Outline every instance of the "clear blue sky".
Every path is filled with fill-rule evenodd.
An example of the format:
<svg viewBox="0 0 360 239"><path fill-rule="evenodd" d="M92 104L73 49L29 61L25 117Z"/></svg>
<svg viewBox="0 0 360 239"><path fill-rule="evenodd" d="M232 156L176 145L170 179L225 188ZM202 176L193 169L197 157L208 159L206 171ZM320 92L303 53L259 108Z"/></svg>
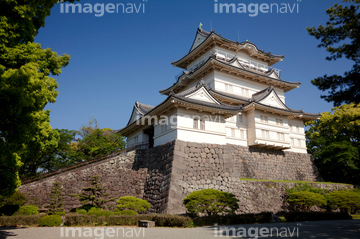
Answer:
<svg viewBox="0 0 360 239"><path fill-rule="evenodd" d="M285 55L284 61L273 66L282 69L282 80L302 83L301 87L285 94L288 107L314 113L331 110L332 105L320 98L321 92L310 83L310 79L327 74L342 73L351 67L351 62L344 60L333 62L326 61L327 51L317 47L318 41L307 33L305 28L327 23L328 17L325 11L335 3L341 3L341 1L307 0L298 1L294 0L218 0L218 3L279 3L287 3L292 8L294 4L299 4L299 12L289 13L260 13L255 18L246 13L214 14L214 0L87 0L81 0L82 7L85 3L96 4L121 3L128 4L145 4L145 13L106 13L101 17L96 17L94 13L61 13L60 4L56 5L47 19L45 28L41 28L35 42L41 43L44 48L50 48L60 54L66 53L71 55L70 63L57 78L59 84L57 102L46 107L51 110L51 125L55 128L78 129L94 116L102 128L121 129L128 121L135 101L155 106L166 98L157 91L167 88L175 82L175 76L182 70L172 66L171 62L179 59L187 53L191 45L200 22L203 22L203 29L210 31L212 27L218 33L227 38L237 41L239 32L239 41L249 40L265 51L270 51L274 54Z"/></svg>

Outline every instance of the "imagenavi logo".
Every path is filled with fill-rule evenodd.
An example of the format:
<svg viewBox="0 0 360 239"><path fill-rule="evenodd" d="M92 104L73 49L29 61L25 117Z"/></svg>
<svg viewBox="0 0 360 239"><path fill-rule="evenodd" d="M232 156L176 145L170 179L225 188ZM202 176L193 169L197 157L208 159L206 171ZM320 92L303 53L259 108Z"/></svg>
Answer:
<svg viewBox="0 0 360 239"><path fill-rule="evenodd" d="M63 0L60 0L60 13L64 13L67 14L71 13L84 14L94 14L95 17L101 17L106 14L145 14L146 10L146 4L148 0L134 0L134 2L130 2L108 3L63 3Z"/></svg>
<svg viewBox="0 0 360 239"><path fill-rule="evenodd" d="M214 13L223 14L225 13L230 14L247 14L251 17L255 17L259 15L259 13L268 14L278 13L282 14L291 13L300 13L300 6L301 0L291 0L286 3L238 3L230 2L227 0L214 0Z"/></svg>

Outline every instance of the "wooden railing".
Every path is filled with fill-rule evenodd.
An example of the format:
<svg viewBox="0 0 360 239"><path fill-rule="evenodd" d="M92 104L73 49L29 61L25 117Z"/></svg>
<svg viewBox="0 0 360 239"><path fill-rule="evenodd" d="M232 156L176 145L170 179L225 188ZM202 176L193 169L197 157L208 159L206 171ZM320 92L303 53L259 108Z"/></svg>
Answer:
<svg viewBox="0 0 360 239"><path fill-rule="evenodd" d="M95 163L101 161L120 155L130 151L142 149L148 149L149 147L149 143L144 143L129 147L116 152L114 152L110 154L95 158L91 160L79 163L78 164L55 171L47 173L37 176L29 178L24 178L26 179L22 180L22 185L39 180L45 178L49 177L68 171L81 167Z"/></svg>

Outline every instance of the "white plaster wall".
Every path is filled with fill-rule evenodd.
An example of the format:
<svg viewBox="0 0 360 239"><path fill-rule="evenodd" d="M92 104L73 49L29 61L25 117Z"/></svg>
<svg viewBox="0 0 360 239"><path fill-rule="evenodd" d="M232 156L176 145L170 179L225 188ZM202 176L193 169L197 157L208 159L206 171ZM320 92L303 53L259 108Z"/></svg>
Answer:
<svg viewBox="0 0 360 239"><path fill-rule="evenodd" d="M193 87L202 79L204 80L205 84L206 84L213 89L215 89L214 78L214 73L212 72L208 74L204 76L204 77L200 79L196 79L194 80L180 92L183 92Z"/></svg>
<svg viewBox="0 0 360 239"><path fill-rule="evenodd" d="M160 135L156 137L154 137L154 147L155 147L162 144L173 141L173 140L177 139L177 132L176 128L173 128L165 133Z"/></svg>
<svg viewBox="0 0 360 239"><path fill-rule="evenodd" d="M232 93L225 90L225 84L228 84L233 86L233 90L232 94L238 94L238 95L251 98L252 95L264 89L269 87L268 85L262 84L239 77L236 77L229 74L223 72L215 71L214 74L214 79L215 83L214 84L215 90L230 93ZM278 88L275 88L275 90L281 100L285 103L285 94L283 90ZM241 89L247 89L249 93L249 95L243 95Z"/></svg>
<svg viewBox="0 0 360 239"><path fill-rule="evenodd" d="M225 138L226 133L225 132L225 121L223 117L224 116L214 115L210 113L200 112L193 110L188 110L180 108L177 115L177 128L178 132L177 136L179 140L202 143L211 143L224 144L226 143ZM193 117L205 120L205 130L197 129L193 129Z"/></svg>
<svg viewBox="0 0 360 239"><path fill-rule="evenodd" d="M148 138L149 139L147 135L143 134L143 130L141 130L143 129L139 130L132 134L127 137L127 147L130 147L135 146L135 137L138 137L138 141L137 145L143 143L148 142Z"/></svg>
<svg viewBox="0 0 360 239"><path fill-rule="evenodd" d="M286 150L289 151L303 153L307 153L306 142L305 132L304 125L303 121L298 119L292 119L288 121L289 133L289 137L291 142L292 149L290 150ZM292 130L290 129L290 125L292 126ZM293 141L290 139L294 139L294 141ZM298 144L299 142L300 144L300 145Z"/></svg>

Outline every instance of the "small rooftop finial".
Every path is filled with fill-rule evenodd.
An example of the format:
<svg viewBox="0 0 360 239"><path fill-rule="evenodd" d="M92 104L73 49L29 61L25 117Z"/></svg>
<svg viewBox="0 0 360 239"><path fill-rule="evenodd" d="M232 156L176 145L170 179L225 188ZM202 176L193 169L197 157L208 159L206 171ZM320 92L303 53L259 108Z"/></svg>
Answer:
<svg viewBox="0 0 360 239"><path fill-rule="evenodd" d="M200 21L199 28L200 30L204 30L202 28L203 25Z"/></svg>

